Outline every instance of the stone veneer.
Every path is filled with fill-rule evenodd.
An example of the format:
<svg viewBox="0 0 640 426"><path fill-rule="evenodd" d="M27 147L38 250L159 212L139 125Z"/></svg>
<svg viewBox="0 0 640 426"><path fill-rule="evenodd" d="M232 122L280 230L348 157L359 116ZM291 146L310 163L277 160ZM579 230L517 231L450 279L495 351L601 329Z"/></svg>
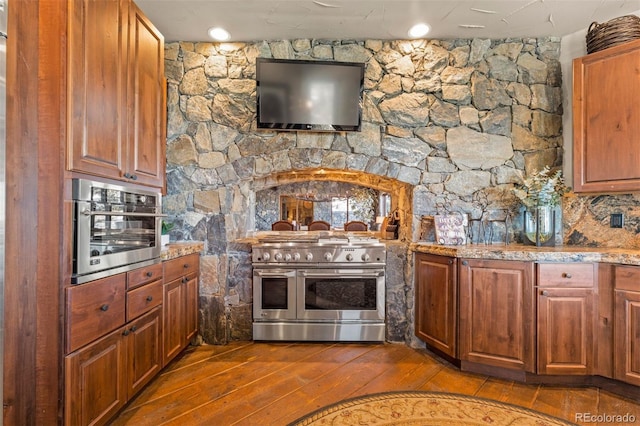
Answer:
<svg viewBox="0 0 640 426"><path fill-rule="evenodd" d="M539 39L416 41L291 40L248 43L166 43L166 67L168 86L167 179L168 193L164 200L164 209L176 226L171 233L174 239L205 241L200 289L203 338L210 344L250 338L251 310L251 266L246 245L234 242L255 230L255 195L258 190L322 176L324 180L354 182L393 193L394 204L402 213L401 241L416 241L420 234L420 216L446 212L468 212L472 218L517 206L511 190L523 175L548 165L559 166L562 160L561 79L558 38ZM258 131L255 127L255 57L265 57L365 62L366 68L362 132L322 133ZM388 318L390 341L406 338L412 308L410 258L395 247L390 252L393 278L390 301L395 318Z"/></svg>

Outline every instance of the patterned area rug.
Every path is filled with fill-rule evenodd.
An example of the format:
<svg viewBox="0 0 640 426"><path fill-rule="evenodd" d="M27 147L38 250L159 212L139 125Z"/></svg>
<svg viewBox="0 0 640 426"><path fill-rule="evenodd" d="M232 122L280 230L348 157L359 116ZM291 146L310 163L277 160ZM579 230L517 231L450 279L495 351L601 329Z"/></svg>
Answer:
<svg viewBox="0 0 640 426"><path fill-rule="evenodd" d="M451 426L466 425L521 425L525 426L562 425L575 425L572 423L521 407L486 399L454 394L431 392L408 391L406 392L388 392L353 398L319 409L293 422L288 426L351 425L445 425Z"/></svg>

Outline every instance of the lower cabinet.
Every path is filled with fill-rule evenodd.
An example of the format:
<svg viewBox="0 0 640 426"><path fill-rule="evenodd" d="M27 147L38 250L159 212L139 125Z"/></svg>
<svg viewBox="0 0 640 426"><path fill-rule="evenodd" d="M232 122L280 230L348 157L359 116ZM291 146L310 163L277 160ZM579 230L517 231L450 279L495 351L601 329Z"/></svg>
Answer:
<svg viewBox="0 0 640 426"><path fill-rule="evenodd" d="M461 360L514 370L529 372L535 372L535 360L534 287L534 262L470 259L462 259L459 265L459 356Z"/></svg>
<svg viewBox="0 0 640 426"><path fill-rule="evenodd" d="M65 424L72 425L104 424L143 386L161 369L161 307L156 307L148 313L75 352L65 357Z"/></svg>
<svg viewBox="0 0 640 426"><path fill-rule="evenodd" d="M198 327L198 288L199 254L193 254L164 262L164 288L163 292L164 324L163 365L165 365L186 347L189 343L190 339L196 335Z"/></svg>
<svg viewBox="0 0 640 426"><path fill-rule="evenodd" d="M420 253L416 253L415 258L415 335L433 348L438 350L445 354L455 358L457 354L457 268L457 263L455 258Z"/></svg>
<svg viewBox="0 0 640 426"><path fill-rule="evenodd" d="M614 353L614 378L633 385L640 386L640 267L634 266L617 266L615 272L615 305L614 344L616 349Z"/></svg>
<svg viewBox="0 0 640 426"><path fill-rule="evenodd" d="M596 274L595 264L585 263L542 263L537 265L538 269L537 306L537 352L538 358L537 373L548 375L592 375L594 367L594 278Z"/></svg>

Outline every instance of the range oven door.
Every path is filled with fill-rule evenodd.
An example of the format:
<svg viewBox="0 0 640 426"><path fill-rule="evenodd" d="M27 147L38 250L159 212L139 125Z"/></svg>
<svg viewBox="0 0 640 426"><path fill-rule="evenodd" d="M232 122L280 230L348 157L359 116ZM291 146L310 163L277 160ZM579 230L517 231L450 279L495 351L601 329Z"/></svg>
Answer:
<svg viewBox="0 0 640 426"><path fill-rule="evenodd" d="M298 271L298 291L297 310L299 319L315 321L331 321L342 322L346 321L375 322L384 322L385 316L385 273L383 268L363 269L341 268L337 269L307 269Z"/></svg>
<svg viewBox="0 0 640 426"><path fill-rule="evenodd" d="M296 319L296 271L292 269L266 268L254 267L253 274L253 307L254 321L291 320Z"/></svg>

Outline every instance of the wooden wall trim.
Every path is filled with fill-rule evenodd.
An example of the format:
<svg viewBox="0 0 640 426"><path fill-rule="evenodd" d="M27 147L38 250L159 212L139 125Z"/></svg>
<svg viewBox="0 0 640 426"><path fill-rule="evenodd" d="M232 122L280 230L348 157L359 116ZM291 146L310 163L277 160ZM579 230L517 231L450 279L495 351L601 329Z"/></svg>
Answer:
<svg viewBox="0 0 640 426"><path fill-rule="evenodd" d="M63 157L64 89L64 61L66 22L66 2L42 0L12 0L8 6L7 83L7 117L6 180L7 184L5 296L4 379L4 425L25 425L58 424L61 418L61 332L62 326L61 303L62 192L64 167Z"/></svg>

